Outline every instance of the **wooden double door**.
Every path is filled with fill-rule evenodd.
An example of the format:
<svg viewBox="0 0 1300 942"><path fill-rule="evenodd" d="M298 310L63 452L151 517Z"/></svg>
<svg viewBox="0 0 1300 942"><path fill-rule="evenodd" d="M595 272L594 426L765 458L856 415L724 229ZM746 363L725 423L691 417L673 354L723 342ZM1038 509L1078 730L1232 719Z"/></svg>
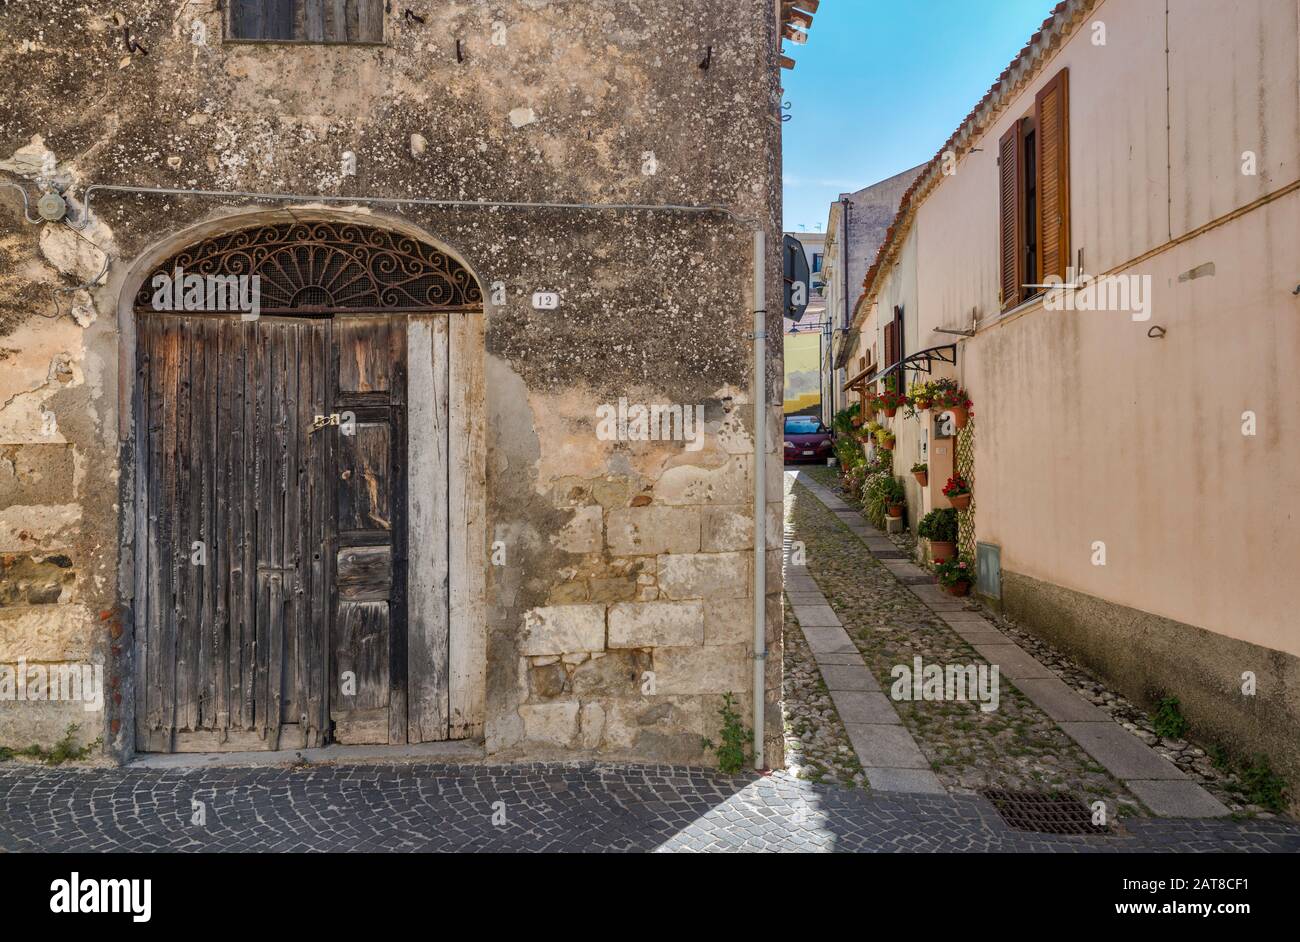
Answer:
<svg viewBox="0 0 1300 942"><path fill-rule="evenodd" d="M140 504L135 553L138 591L136 712L138 749L155 752L296 748L330 743L387 743L408 741L407 579L407 323L402 317L358 315L243 320L231 316L149 313L139 316L137 421ZM446 693L446 662L423 657L415 682L421 690ZM425 723L418 739L446 738L436 729ZM445 541L445 534L427 533L422 538Z"/></svg>

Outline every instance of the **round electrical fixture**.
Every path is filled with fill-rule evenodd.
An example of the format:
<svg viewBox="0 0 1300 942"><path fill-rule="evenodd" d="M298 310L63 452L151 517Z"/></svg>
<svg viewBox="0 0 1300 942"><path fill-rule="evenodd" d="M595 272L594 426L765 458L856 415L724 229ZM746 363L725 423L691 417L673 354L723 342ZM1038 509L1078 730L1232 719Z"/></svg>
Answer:
<svg viewBox="0 0 1300 942"><path fill-rule="evenodd" d="M42 218L49 222L56 222L63 219L67 211L67 204L63 197L56 192L50 191L41 196L37 203L37 211Z"/></svg>

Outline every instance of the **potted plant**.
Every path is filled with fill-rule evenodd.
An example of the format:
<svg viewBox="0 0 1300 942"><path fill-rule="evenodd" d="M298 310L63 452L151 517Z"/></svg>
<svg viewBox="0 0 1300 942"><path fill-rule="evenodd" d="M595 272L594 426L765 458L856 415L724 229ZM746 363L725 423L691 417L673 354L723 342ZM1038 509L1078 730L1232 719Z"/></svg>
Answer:
<svg viewBox="0 0 1300 942"><path fill-rule="evenodd" d="M974 572L974 568L963 556L955 555L936 565L935 573L939 582L947 592L955 596L964 596L968 594Z"/></svg>
<svg viewBox="0 0 1300 942"><path fill-rule="evenodd" d="M885 450L892 451L896 442L896 438L893 432L887 429L881 428L875 434L877 445Z"/></svg>
<svg viewBox="0 0 1300 942"><path fill-rule="evenodd" d="M901 481L891 475L882 481L880 490L889 517L898 518L902 517L906 499L906 493Z"/></svg>
<svg viewBox="0 0 1300 942"><path fill-rule="evenodd" d="M970 487L963 477L955 474L950 478L941 491L956 510L967 510L971 504L972 492Z"/></svg>
<svg viewBox="0 0 1300 942"><path fill-rule="evenodd" d="M878 400L885 413L886 417L894 417L898 409L902 406L908 404L908 396L898 392L891 387L878 395Z"/></svg>
<svg viewBox="0 0 1300 942"><path fill-rule="evenodd" d="M937 563L947 560L955 554L958 535L958 521L957 512L951 508L943 508L931 511L923 516L917 527L918 536L928 540L932 560Z"/></svg>
<svg viewBox="0 0 1300 942"><path fill-rule="evenodd" d="M911 471L920 486L924 487L928 485L928 464L924 462L918 462L912 466Z"/></svg>
<svg viewBox="0 0 1300 942"><path fill-rule="evenodd" d="M963 429L968 423L969 417L973 415L973 405L963 390L951 381L939 381L947 384L936 389L931 403L932 407L943 412L952 412L954 425L958 429Z"/></svg>
<svg viewBox="0 0 1300 942"><path fill-rule="evenodd" d="M910 388L908 398L912 408L916 412L923 412L929 409L934 396L935 383L928 381L914 383Z"/></svg>

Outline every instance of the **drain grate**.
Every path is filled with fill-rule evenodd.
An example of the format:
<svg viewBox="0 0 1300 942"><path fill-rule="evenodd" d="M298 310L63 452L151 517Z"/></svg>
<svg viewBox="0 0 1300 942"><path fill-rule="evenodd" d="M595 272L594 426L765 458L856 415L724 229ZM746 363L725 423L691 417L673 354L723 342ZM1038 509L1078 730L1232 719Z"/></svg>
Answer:
<svg viewBox="0 0 1300 942"><path fill-rule="evenodd" d="M1001 789L988 789L980 793L990 800L1008 826L1016 830L1063 835L1094 835L1111 833L1109 826L1099 826L1092 823L1091 809L1072 794L1061 792L1016 791Z"/></svg>

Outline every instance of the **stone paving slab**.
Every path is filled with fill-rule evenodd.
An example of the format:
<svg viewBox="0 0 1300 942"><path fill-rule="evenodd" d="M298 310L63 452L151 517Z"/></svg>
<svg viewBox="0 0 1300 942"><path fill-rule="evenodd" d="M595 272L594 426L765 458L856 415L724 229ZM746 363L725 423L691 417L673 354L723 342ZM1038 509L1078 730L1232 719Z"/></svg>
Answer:
<svg viewBox="0 0 1300 942"><path fill-rule="evenodd" d="M1014 643L1004 643L988 645L975 645L975 650L992 665L997 665L1001 674L1014 681L1038 678L1053 678L1057 676L1031 655Z"/></svg>
<svg viewBox="0 0 1300 942"><path fill-rule="evenodd" d="M853 654L858 656L858 663L862 663L860 654L856 646L843 628L831 626L821 627L801 627L816 660L823 654Z"/></svg>
<svg viewBox="0 0 1300 942"><path fill-rule="evenodd" d="M930 608L935 612L958 611L964 609L965 603L961 598L951 595L932 582L908 586L908 589Z"/></svg>
<svg viewBox="0 0 1300 942"><path fill-rule="evenodd" d="M1112 774L1123 780L1182 780L1186 777L1175 765L1157 754L1122 727L1109 719L1105 722L1061 722L1060 727Z"/></svg>
<svg viewBox="0 0 1300 942"><path fill-rule="evenodd" d="M838 690L831 690L831 697L844 724L872 724L901 725L902 721L889 698L882 692L873 692Z"/></svg>
<svg viewBox="0 0 1300 942"><path fill-rule="evenodd" d="M1167 817L1187 817L1200 818L1225 817L1231 815L1229 809L1197 783L1189 781L1161 781L1129 780L1124 783L1155 814Z"/></svg>
<svg viewBox="0 0 1300 942"><path fill-rule="evenodd" d="M819 591L814 592L810 591L801 592L797 591L786 591L786 596L791 605L819 605L826 604L826 600L823 594Z"/></svg>
<svg viewBox="0 0 1300 942"><path fill-rule="evenodd" d="M977 611L964 610L960 611L946 612L939 613L939 617L950 626L955 628L960 624L969 625L973 627L983 627L996 630L992 622Z"/></svg>
<svg viewBox="0 0 1300 942"><path fill-rule="evenodd" d="M879 792L906 792L926 794L946 794L946 790L937 775L931 771L921 769L864 767L864 772L871 787Z"/></svg>
<svg viewBox="0 0 1300 942"><path fill-rule="evenodd" d="M887 724L858 724L845 722L845 728L863 767L923 769L930 770L930 764L925 758L908 730L903 725Z"/></svg>
<svg viewBox="0 0 1300 942"><path fill-rule="evenodd" d="M881 692L881 687L876 678L859 658L859 663L850 665L823 664L819 660L818 667L828 690L833 693L837 691L860 691Z"/></svg>
<svg viewBox="0 0 1300 942"><path fill-rule="evenodd" d="M794 616L801 627L838 627L842 625L834 611L827 603L816 605L793 605L792 609Z"/></svg>
<svg viewBox="0 0 1300 942"><path fill-rule="evenodd" d="M842 666L861 667L865 670L865 665L858 649L854 646L852 651L846 650L820 651L813 650L813 655L818 667L824 673L825 668Z"/></svg>
<svg viewBox="0 0 1300 942"><path fill-rule="evenodd" d="M994 629L983 629L964 624L959 627L952 627L953 632L973 646L986 645L998 645L1012 643L1005 634Z"/></svg>
<svg viewBox="0 0 1300 942"><path fill-rule="evenodd" d="M1015 686L1051 718L1058 722L1113 722L1109 715L1082 697L1060 679L1052 678L1015 679Z"/></svg>

